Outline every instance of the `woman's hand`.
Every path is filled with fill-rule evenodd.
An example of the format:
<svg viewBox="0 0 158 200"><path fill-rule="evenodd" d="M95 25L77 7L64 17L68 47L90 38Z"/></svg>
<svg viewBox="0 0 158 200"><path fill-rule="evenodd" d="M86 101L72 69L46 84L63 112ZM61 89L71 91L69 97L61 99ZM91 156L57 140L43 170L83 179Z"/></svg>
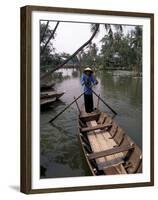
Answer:
<svg viewBox="0 0 158 200"><path fill-rule="evenodd" d="M95 85L99 84L98 83L98 81L96 79Z"/></svg>

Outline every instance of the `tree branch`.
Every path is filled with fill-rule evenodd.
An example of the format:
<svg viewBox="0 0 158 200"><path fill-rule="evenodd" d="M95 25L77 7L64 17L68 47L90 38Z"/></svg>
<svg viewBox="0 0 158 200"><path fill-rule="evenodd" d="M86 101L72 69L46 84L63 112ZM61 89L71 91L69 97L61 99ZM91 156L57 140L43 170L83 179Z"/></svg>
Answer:
<svg viewBox="0 0 158 200"><path fill-rule="evenodd" d="M55 27L53 31L45 44L41 51L41 56L43 54L46 48L46 47L52 38L53 38L57 28L59 24L59 22L57 22Z"/></svg>
<svg viewBox="0 0 158 200"><path fill-rule="evenodd" d="M96 28L89 40L86 42L78 49L67 59L64 61L63 62L63 63L54 68L40 77L42 79L46 78L48 75L61 68L67 63L74 57L86 46L91 42L97 33L99 28L99 24L96 24Z"/></svg>
<svg viewBox="0 0 158 200"><path fill-rule="evenodd" d="M49 22L48 20L44 30L41 38L40 43L43 41L45 34L46 31L48 27L49 23Z"/></svg>

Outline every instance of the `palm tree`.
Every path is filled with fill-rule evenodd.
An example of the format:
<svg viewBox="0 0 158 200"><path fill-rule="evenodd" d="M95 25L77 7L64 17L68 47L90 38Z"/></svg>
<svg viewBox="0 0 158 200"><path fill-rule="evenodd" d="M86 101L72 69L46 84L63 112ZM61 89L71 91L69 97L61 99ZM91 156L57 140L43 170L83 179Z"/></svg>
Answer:
<svg viewBox="0 0 158 200"><path fill-rule="evenodd" d="M40 37L40 45L42 43L46 34L46 32L48 29L49 25L49 21L47 21L46 25L43 24L42 23L40 28L43 30L40 30L40 34L41 32Z"/></svg>
<svg viewBox="0 0 158 200"><path fill-rule="evenodd" d="M43 22L45 21L41 21L40 26L40 66L43 70L44 69L43 66L45 65L49 65L53 62L54 63L56 63L55 58L56 57L55 54L53 56L52 52L54 52L55 48L53 47L53 43L50 41L55 38L57 28L59 24L59 22L58 21L55 25L55 27L52 31L50 28L50 21L46 21L46 23Z"/></svg>
<svg viewBox="0 0 158 200"><path fill-rule="evenodd" d="M59 22L57 22L54 29L50 35L48 39L45 43L41 50L40 54L42 55L44 52L48 44L53 37L54 40L54 36L58 26L59 26ZM48 27L49 21L48 21L45 27L45 29L41 39L41 43L42 42L46 31Z"/></svg>
<svg viewBox="0 0 158 200"><path fill-rule="evenodd" d="M118 24L105 24L103 25L105 29L108 34L108 35L111 39L112 41L113 39L114 33L113 29L118 33L120 33L121 34L123 30L123 26Z"/></svg>
<svg viewBox="0 0 158 200"><path fill-rule="evenodd" d="M84 49L83 49L75 56L77 56L79 63L80 68L82 65L83 59Z"/></svg>
<svg viewBox="0 0 158 200"><path fill-rule="evenodd" d="M132 31L132 35L130 36L132 36L131 40L132 38L131 46L134 52L135 52L136 58L136 65L137 65L136 67L139 72L143 70L141 69L142 67L142 27L140 26L136 26L134 30Z"/></svg>
<svg viewBox="0 0 158 200"><path fill-rule="evenodd" d="M62 63L48 72L41 76L41 79L43 79L47 77L48 75L61 68L72 59L86 47L87 45L92 43L92 41L97 34L99 33L100 29L100 24L91 24L91 30L92 34L88 41L87 41L73 53L70 57L63 61L63 63ZM116 25L104 24L105 29L108 33L110 36L112 40L113 36L113 32L112 27L113 27L118 31L122 32L122 26L120 25Z"/></svg>

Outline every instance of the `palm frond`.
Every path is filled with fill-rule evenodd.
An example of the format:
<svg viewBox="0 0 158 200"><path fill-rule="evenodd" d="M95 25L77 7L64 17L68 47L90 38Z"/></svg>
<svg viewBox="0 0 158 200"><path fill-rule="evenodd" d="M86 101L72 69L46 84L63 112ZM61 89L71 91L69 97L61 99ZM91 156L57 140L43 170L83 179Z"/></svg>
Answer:
<svg viewBox="0 0 158 200"><path fill-rule="evenodd" d="M116 31L118 31L122 33L123 31L123 26L119 24L116 24L112 26L114 27Z"/></svg>
<svg viewBox="0 0 158 200"><path fill-rule="evenodd" d="M96 35L94 36L97 36L100 31L100 27L99 29L100 24L91 24L90 26L90 30L92 33L97 29L98 29Z"/></svg>
<svg viewBox="0 0 158 200"><path fill-rule="evenodd" d="M111 26L110 24L104 24L105 30L108 31L110 31L108 30L112 27Z"/></svg>

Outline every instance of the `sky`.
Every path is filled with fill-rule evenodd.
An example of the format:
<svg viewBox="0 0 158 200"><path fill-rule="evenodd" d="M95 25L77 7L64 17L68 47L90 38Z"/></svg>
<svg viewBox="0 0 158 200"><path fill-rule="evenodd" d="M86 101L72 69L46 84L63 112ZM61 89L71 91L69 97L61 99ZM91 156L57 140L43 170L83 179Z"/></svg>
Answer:
<svg viewBox="0 0 158 200"><path fill-rule="evenodd" d="M54 46L57 53L60 53L65 52L71 54L74 52L91 37L92 34L90 30L90 24L86 23L80 23L64 22L60 22L56 32L56 36L54 40L53 41L53 46ZM105 28L104 30L103 25L101 25L99 34L93 39L93 42L96 43L97 46L100 50L101 44L101 42L100 41L106 33ZM133 26L129 26L129 25L123 27L123 33L126 34L132 29L135 27ZM56 24L56 22L50 21L49 23L50 29L52 29L53 30Z"/></svg>

